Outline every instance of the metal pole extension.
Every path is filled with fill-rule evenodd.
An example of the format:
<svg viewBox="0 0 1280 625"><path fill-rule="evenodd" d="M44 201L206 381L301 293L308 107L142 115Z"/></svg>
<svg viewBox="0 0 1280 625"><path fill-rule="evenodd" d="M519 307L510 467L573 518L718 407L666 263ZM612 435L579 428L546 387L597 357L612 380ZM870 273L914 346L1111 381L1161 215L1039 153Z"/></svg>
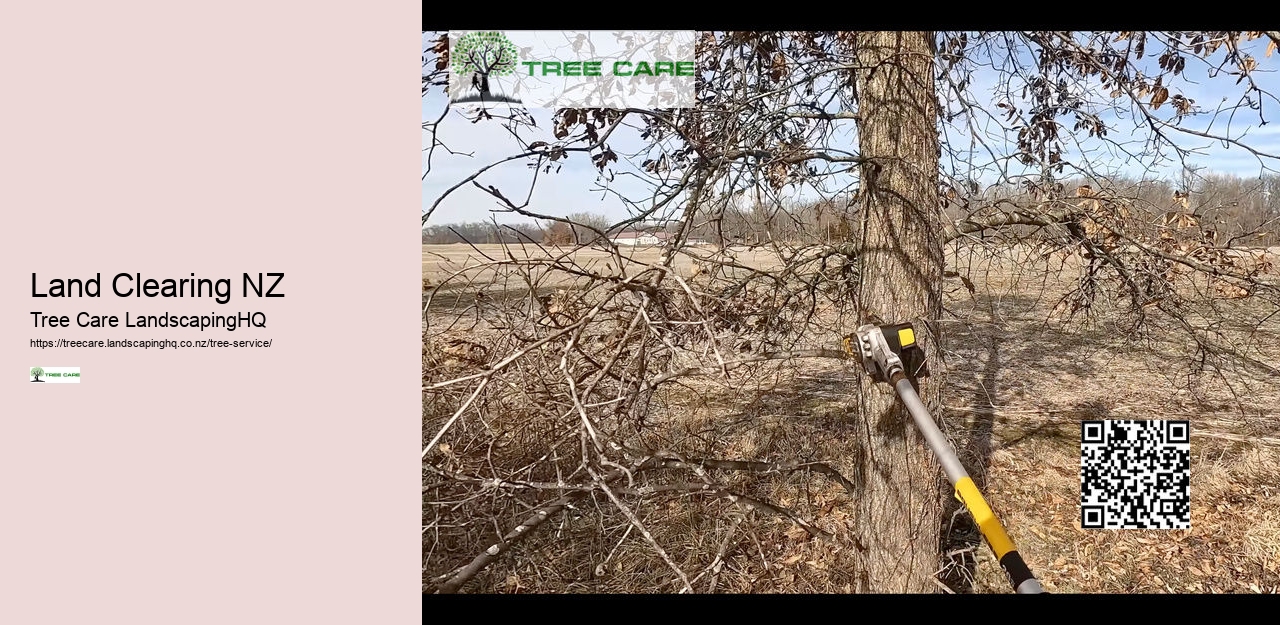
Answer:
<svg viewBox="0 0 1280 625"><path fill-rule="evenodd" d="M930 415L908 378L898 370L891 375L891 382L929 446L939 461L948 479L955 489L957 498L966 506L995 555L999 563L1009 576L1016 593L1021 594L1037 594L1045 592L1021 557L996 516L980 492Z"/></svg>

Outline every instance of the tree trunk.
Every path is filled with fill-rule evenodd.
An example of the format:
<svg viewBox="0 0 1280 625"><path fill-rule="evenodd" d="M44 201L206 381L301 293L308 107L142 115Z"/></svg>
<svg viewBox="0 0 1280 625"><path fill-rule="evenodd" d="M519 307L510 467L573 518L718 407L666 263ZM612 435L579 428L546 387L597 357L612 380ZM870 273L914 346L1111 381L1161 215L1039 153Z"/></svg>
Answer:
<svg viewBox="0 0 1280 625"><path fill-rule="evenodd" d="M938 320L941 310L942 277L941 210L938 188L939 145L934 80L933 32L864 32L857 35L855 76L859 111L858 131L861 156L872 161L861 165L862 217L861 276L858 295L860 323L912 323L934 371L938 371ZM864 563L858 575L862 592L935 592L939 589L932 579L939 566L939 537L942 507L939 466L890 386L863 381L858 446L853 456L854 472L865 491L856 505L856 531ZM936 418L940 394L928 377L919 384L920 397Z"/></svg>

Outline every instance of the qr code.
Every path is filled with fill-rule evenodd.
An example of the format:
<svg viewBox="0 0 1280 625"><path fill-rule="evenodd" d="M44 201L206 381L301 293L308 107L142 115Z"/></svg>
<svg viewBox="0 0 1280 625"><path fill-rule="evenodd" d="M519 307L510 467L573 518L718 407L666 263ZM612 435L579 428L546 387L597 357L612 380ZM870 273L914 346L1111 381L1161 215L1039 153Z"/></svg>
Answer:
<svg viewBox="0 0 1280 625"><path fill-rule="evenodd" d="M1188 421L1162 420L1097 420L1081 422L1081 525L1087 529L1190 529L1189 475L1190 450Z"/></svg>

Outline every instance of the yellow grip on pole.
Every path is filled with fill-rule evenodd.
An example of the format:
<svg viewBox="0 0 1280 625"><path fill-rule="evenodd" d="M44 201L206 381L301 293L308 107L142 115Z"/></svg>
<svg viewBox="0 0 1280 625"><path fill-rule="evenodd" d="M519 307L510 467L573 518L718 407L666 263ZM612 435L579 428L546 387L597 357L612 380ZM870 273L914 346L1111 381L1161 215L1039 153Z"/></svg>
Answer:
<svg viewBox="0 0 1280 625"><path fill-rule="evenodd" d="M995 554L998 561L1007 553L1015 550L1015 546L1006 533L1002 525L975 485L971 477L966 476L960 479L955 486L957 498L965 505Z"/></svg>

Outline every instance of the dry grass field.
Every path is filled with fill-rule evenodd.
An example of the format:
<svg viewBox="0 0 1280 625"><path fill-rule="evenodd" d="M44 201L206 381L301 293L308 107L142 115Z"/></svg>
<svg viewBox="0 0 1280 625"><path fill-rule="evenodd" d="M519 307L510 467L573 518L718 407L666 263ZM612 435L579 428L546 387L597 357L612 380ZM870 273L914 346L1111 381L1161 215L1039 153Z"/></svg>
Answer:
<svg viewBox="0 0 1280 625"><path fill-rule="evenodd" d="M466 284L466 280L479 282L492 277L492 272L486 269L488 262L494 260L505 260L508 253L518 259L559 254L572 255L573 259L586 269L604 274L617 274L618 263L611 253L597 249L578 249L550 247L544 249L532 246L505 246L493 244L472 246L464 244L422 245L422 276L436 285L455 273L462 276L465 281L451 284ZM638 246L627 250L627 256L622 259L629 272L661 260L661 248L649 246ZM766 252L742 250L738 252L738 259L747 266L766 268L775 260ZM684 276L690 275L695 260L687 255L679 254L673 266ZM695 248L689 250L695 254L711 252L714 248ZM545 286L563 286L552 283Z"/></svg>
<svg viewBox="0 0 1280 625"><path fill-rule="evenodd" d="M1275 593L1280 591L1280 379L1258 368L1240 367L1220 374L1190 375L1191 347L1171 328L1141 342L1129 341L1109 324L1106 309L1089 322L1066 323L1050 315L1070 267L1013 255L993 258L951 255L947 264L973 280L973 291L947 280L944 362L930 364L943 386L942 426L1034 572L1049 591L1061 593ZM842 361L813 359L758 367L726 379L698 378L663 391L654 404L672 436L693 437L724 457L767 460L821 458L824 440L840 436L859 373ZM1080 522L1080 421L1093 419L1188 419L1191 424L1191 530L1084 530ZM744 520L732 510L687 498L670 500L662 514L645 518L653 533L665 537L674 558L721 554L723 581L710 583L715 592L849 592L843 547L809 539L806 532L779 518L722 543L723 530ZM559 547L577 531L571 517L520 546L518 559L475 578L470 592L672 592L670 571L654 565L646 543L632 538L598 547L608 557L590 562ZM945 559L937 577L945 592L1007 593L1009 584L965 513L953 503L938 536ZM812 475L773 476L751 487L772 500L808 511L817 526L838 534L846 495L839 487ZM483 256L502 258L502 246L423 246L423 279L430 289L457 272L473 280L486 279ZM427 315L445 315L463 308L476 289L463 283L436 292ZM1252 354L1259 361L1280 364L1280 317L1255 330L1267 352ZM578 252L598 272L617 271L616 261L604 252ZM742 261L747 266L766 266L771 260L761 252ZM658 250L643 250L631 262L657 262ZM676 266L685 277L694 273L694 263L684 258ZM831 328L832 342L852 328ZM550 283L539 288L571 288L572 284Z"/></svg>

